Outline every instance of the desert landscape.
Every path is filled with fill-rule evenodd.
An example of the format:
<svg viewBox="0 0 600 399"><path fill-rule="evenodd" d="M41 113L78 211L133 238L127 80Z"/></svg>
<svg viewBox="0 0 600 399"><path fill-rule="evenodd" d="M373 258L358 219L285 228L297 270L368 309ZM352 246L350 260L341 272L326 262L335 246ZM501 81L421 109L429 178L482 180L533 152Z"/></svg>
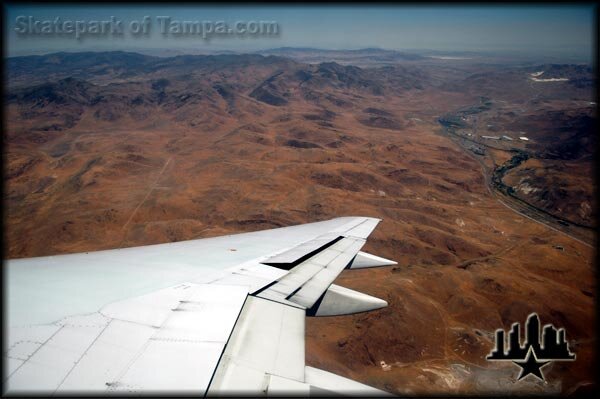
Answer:
<svg viewBox="0 0 600 399"><path fill-rule="evenodd" d="M274 228L344 216L369 216L384 219L365 245L365 251L397 261L396 267L344 271L335 283L387 300L388 308L352 316L307 318L307 363L396 394L404 395L532 393L571 394L593 390L596 371L595 268L597 201L593 175L597 143L596 82L591 66L570 64L530 64L464 57L447 58L372 49L333 52L286 48L260 53L158 57L128 52L55 53L46 55L6 58L4 153L5 257L10 259L136 246ZM565 328L576 362L554 362L544 368L545 382L530 377L517 382L518 368L509 362L493 363L484 359L494 346L494 331L524 321L531 312L538 312L542 323Z"/></svg>

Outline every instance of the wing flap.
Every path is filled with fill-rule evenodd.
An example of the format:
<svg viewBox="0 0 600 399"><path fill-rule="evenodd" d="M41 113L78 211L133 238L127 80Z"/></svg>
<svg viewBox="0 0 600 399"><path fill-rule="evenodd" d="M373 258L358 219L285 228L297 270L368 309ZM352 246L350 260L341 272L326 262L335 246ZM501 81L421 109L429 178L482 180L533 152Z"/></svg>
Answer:
<svg viewBox="0 0 600 399"><path fill-rule="evenodd" d="M365 243L365 239L349 237L343 238L292 269L275 283L257 295L261 297L277 300L286 300L300 305L306 308L311 308L319 298L344 268L348 266L356 254Z"/></svg>
<svg viewBox="0 0 600 399"><path fill-rule="evenodd" d="M305 371L305 382L311 385L311 392L315 391L318 397L341 395L346 396L372 397L393 396L388 393L358 382L314 367L306 366Z"/></svg>
<svg viewBox="0 0 600 399"><path fill-rule="evenodd" d="M348 244L336 258L325 266L316 274L310 279L295 293L288 300L302 305L307 308L311 308L329 287L337 277L352 260L356 254L365 243L365 239L356 239L346 238Z"/></svg>
<svg viewBox="0 0 600 399"><path fill-rule="evenodd" d="M308 396L313 394L317 396L346 395L370 395L379 396L386 393L374 388L328 372L306 366L304 349L305 311L266 299L250 296L246 302L207 392L207 396L244 396L248 395L285 396Z"/></svg>
<svg viewBox="0 0 600 399"><path fill-rule="evenodd" d="M304 332L305 314L304 310L281 304L270 300L249 296L234 330L208 390L208 395L229 395L237 393L260 392L267 389L269 382L269 376L273 375L288 379L304 382Z"/></svg>

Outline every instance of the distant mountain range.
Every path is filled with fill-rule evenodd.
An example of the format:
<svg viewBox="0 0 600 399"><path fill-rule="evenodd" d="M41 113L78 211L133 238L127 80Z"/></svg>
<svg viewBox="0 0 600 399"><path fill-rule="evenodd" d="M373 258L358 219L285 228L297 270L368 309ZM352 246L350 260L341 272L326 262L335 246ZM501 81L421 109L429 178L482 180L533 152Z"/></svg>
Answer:
<svg viewBox="0 0 600 399"><path fill-rule="evenodd" d="M350 64L362 66L380 64L392 64L400 62L415 61L421 61L427 58L417 54L376 48L368 48L352 50L331 50L302 47L298 48L290 47L282 47L257 52L260 54L267 55L274 55L292 58L303 62L314 63L329 61L333 61L344 64Z"/></svg>
<svg viewBox="0 0 600 399"><path fill-rule="evenodd" d="M215 69L231 66L242 67L250 64L263 65L279 63L283 65L294 61L283 58L267 57L256 54L230 55L182 55L166 58L139 54L131 52L113 51L109 52L63 52L44 55L39 55L7 58L6 65L7 75L9 86L16 86L29 85L40 82L54 81L70 77L81 79L134 79L147 74L158 73L191 73L199 68L211 68Z"/></svg>
<svg viewBox="0 0 600 399"><path fill-rule="evenodd" d="M57 53L40 56L12 57L5 62L9 86L4 100L9 106L18 108L23 120L39 119L38 131L60 131L74 127L87 113L96 121L114 121L122 118L140 121L150 114L165 112L165 120L173 118L194 124L192 115L199 115L198 106L204 112L213 112L221 115L254 112L259 103L278 107L297 102L306 102L321 107L351 107L357 96L382 96L431 87L431 80L428 73L413 65L397 65L371 68L363 68L331 62L308 64L281 56L253 54L231 55L184 55L166 58L117 51L112 52ZM365 125L398 129L402 124L390 117L368 114L359 120Z"/></svg>

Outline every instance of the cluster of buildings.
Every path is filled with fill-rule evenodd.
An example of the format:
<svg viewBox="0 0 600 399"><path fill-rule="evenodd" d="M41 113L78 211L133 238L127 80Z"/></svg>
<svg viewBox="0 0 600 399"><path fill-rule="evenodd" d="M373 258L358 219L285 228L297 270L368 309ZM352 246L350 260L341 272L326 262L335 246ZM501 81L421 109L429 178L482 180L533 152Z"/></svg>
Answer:
<svg viewBox="0 0 600 399"><path fill-rule="evenodd" d="M512 137L507 134L503 135L483 135L479 136L483 139L492 140L498 140L513 141L517 139ZM477 135L470 133L465 130L459 130L456 132L460 135L477 138ZM525 136L525 132L519 131L517 136L520 141L529 141L529 138ZM493 125L488 125L489 127Z"/></svg>
<svg viewBox="0 0 600 399"><path fill-rule="evenodd" d="M500 140L513 141L513 138L509 136L505 135L500 136L496 136L482 135L481 137L485 139L496 140ZM522 141L529 141L529 139L525 136L519 136L519 139Z"/></svg>

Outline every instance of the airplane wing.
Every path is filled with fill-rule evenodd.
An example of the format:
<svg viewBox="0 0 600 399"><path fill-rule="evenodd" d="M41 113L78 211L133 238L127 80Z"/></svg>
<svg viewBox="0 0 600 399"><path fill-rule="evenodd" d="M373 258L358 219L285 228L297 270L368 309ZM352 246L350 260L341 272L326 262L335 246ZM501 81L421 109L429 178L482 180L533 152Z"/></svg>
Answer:
<svg viewBox="0 0 600 399"><path fill-rule="evenodd" d="M388 306L383 300L332 284L343 269L384 266L395 262L359 251L380 219L361 217L344 217L326 221L263 231L172 243L114 250L6 261L4 267L6 286L4 345L4 394L140 393L191 394L209 396L242 394L265 395L382 394L378 390L352 380L305 365L305 317L340 315L368 311Z"/></svg>

